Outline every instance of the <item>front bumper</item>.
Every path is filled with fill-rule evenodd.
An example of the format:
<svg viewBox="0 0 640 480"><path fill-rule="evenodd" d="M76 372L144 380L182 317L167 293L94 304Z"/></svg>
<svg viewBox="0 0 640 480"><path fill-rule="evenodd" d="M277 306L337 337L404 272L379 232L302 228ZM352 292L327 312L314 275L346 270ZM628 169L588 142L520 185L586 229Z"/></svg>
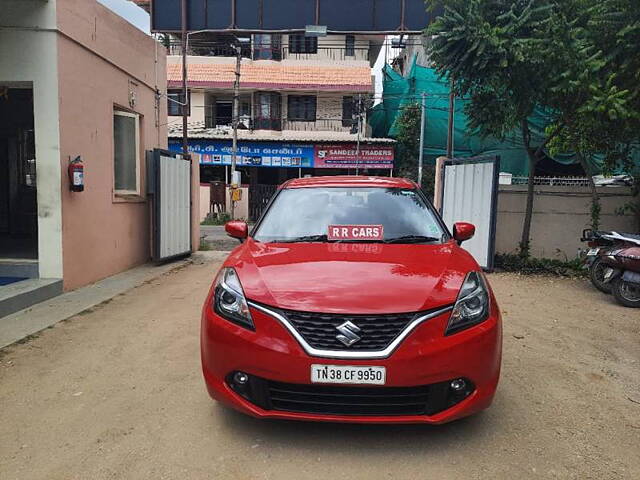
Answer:
<svg viewBox="0 0 640 480"><path fill-rule="evenodd" d="M493 299L490 318L479 325L447 337L443 335L449 316L448 312L424 322L411 332L388 358L367 360L310 357L291 334L276 319L254 308L250 309L256 330L250 331L227 321L213 312L207 298L202 314L201 353L204 378L210 395L222 403L254 417L265 418L364 423L444 423L470 415L486 408L491 404L500 374L502 336L500 315ZM301 386L310 385L310 365L319 363L338 365L373 365L386 367L387 379L385 387L410 387L423 386L430 391L457 378L467 378L475 388L458 403L435 413L433 408L427 408L424 414L414 415L353 415L297 412L274 409L272 405L232 388L230 377L236 371L244 372L259 382L274 382Z"/></svg>

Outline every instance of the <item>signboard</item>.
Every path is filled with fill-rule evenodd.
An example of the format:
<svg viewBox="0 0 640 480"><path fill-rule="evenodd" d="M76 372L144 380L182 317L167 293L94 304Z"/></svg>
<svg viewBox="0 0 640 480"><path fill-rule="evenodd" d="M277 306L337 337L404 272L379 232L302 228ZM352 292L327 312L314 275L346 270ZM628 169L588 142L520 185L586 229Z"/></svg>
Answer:
<svg viewBox="0 0 640 480"><path fill-rule="evenodd" d="M237 166L248 166L286 168L325 168L354 169L359 168L392 169L394 160L394 146L362 144L359 149L355 143L335 144L298 144L275 142L252 142L238 141ZM228 140L190 140L189 151L200 155L200 164L205 165L231 165L232 142ZM170 150L181 153L182 143L176 140L170 140Z"/></svg>
<svg viewBox="0 0 640 480"><path fill-rule="evenodd" d="M363 168L392 169L394 158L394 146L370 145L360 145L359 151L357 144L334 144L330 145L316 145L314 155L314 168Z"/></svg>
<svg viewBox="0 0 640 480"><path fill-rule="evenodd" d="M327 239L330 240L383 240L384 236L384 230L383 225L329 225Z"/></svg>
<svg viewBox="0 0 640 480"><path fill-rule="evenodd" d="M313 145L301 144L291 144L275 142L239 142L237 152L237 166L248 166L298 168L311 168L313 165L314 149ZM200 154L200 164L205 165L231 165L232 147L232 141L190 141L189 152ZM181 151L181 143L172 141L170 147L173 150Z"/></svg>
<svg viewBox="0 0 640 480"><path fill-rule="evenodd" d="M336 33L421 34L425 28L443 9L437 8L432 12L427 12L425 0L220 0L186 0L187 14L187 31L205 30L218 31L270 32L305 31L307 26L326 26L329 33ZM152 32L177 32L181 30L181 0L153 0L151 4Z"/></svg>

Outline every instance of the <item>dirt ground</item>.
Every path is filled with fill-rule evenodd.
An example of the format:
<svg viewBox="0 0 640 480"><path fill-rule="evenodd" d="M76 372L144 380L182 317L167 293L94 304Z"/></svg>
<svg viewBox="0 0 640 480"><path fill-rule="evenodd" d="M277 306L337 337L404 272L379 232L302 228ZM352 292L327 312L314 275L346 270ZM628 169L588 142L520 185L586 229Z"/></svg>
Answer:
<svg viewBox="0 0 640 480"><path fill-rule="evenodd" d="M424 479L515 478L640 479L640 312L615 305L610 298L593 290L586 281L497 274L489 276L503 311L505 331L503 373L494 406L479 415L444 426L371 426L259 421L224 409L208 398L201 376L199 360L199 309L217 265L204 262L167 275L120 296L109 303L59 324L33 339L0 351L0 478L37 480L164 479Z"/></svg>

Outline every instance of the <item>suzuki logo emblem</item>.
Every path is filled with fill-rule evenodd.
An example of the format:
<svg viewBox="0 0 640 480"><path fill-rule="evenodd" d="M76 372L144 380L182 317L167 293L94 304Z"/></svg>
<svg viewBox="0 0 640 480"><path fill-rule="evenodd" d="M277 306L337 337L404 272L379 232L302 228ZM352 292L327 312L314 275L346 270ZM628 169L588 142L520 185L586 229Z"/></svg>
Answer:
<svg viewBox="0 0 640 480"><path fill-rule="evenodd" d="M348 347L362 339L358 334L361 330L359 327L350 321L346 321L346 322L336 327L340 334L336 336L337 340L338 340L346 346Z"/></svg>

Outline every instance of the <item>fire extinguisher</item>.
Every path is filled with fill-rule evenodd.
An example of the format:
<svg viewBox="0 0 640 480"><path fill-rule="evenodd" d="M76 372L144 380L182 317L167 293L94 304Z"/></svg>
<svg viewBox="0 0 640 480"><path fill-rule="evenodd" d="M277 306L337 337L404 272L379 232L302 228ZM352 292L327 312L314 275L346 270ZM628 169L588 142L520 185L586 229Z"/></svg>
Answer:
<svg viewBox="0 0 640 480"><path fill-rule="evenodd" d="M70 162L68 168L68 173L70 184L70 190L74 192L82 192L84 189L84 166L80 155Z"/></svg>

